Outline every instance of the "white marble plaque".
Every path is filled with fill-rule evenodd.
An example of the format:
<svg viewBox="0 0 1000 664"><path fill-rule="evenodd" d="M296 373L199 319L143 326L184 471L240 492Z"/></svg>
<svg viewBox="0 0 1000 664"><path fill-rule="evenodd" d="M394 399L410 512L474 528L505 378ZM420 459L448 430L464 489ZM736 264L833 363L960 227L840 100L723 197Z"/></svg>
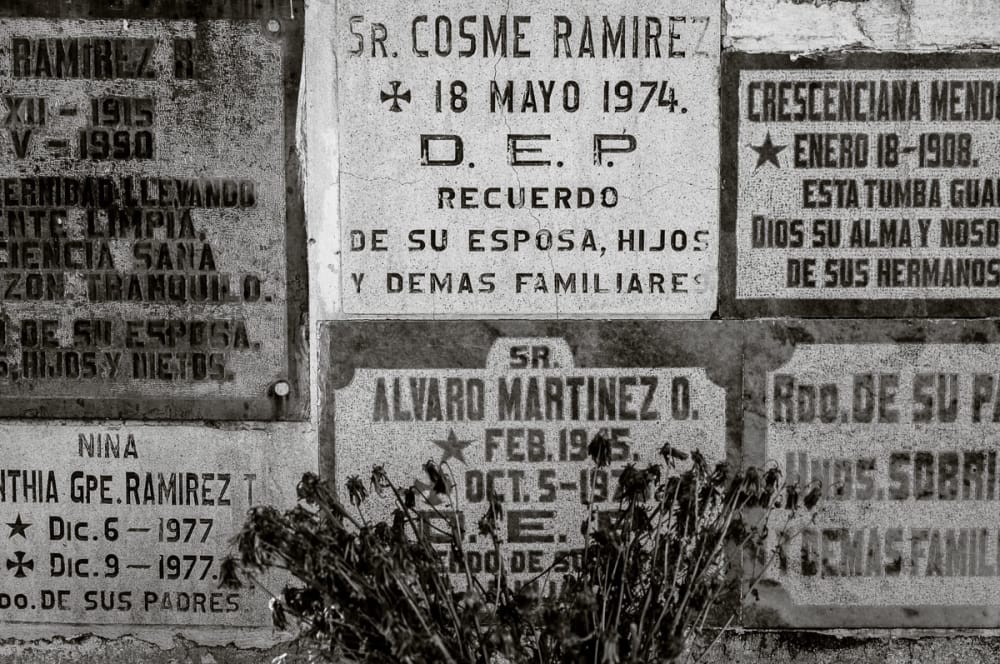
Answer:
<svg viewBox="0 0 1000 664"><path fill-rule="evenodd" d="M715 311L718 240L718 130L719 4L703 0L583 2L473 0L458 6L425 0L414 3L339 1L336 30L339 179L340 272L343 313L361 316L503 316L635 314L703 319Z"/></svg>
<svg viewBox="0 0 1000 664"><path fill-rule="evenodd" d="M795 59L777 55L739 56L746 66L730 73L733 116L738 129L732 144L735 191L727 222L735 233L734 298L744 303L744 314L766 310L805 315L967 315L987 315L1000 292L1000 182L996 177L1000 144L1000 89L995 56L876 54L866 53Z"/></svg>
<svg viewBox="0 0 1000 664"><path fill-rule="evenodd" d="M236 553L229 542L242 526L248 509L254 505L291 506L301 473L315 467L303 446L281 436L257 430L204 428L193 434L191 428L6 425L0 430L0 624L21 624L159 627L263 627L271 625L267 595L249 584L239 591L220 587L220 566L226 554Z"/></svg>

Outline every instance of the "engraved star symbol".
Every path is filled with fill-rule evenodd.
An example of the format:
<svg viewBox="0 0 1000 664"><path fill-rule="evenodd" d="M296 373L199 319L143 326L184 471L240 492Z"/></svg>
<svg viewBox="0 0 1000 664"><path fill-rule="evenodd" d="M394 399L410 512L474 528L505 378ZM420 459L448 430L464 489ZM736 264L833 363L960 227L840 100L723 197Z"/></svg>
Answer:
<svg viewBox="0 0 1000 664"><path fill-rule="evenodd" d="M15 537L13 536L19 535L26 540L26 529L33 524L23 521L20 514L18 513L16 520L7 524L10 529L9 539Z"/></svg>
<svg viewBox="0 0 1000 664"><path fill-rule="evenodd" d="M780 164L778 160L778 154L788 146L786 145L777 145L773 142L768 130L762 144L758 146L750 145L749 147L758 154L755 170L766 163L770 162L776 167L780 168Z"/></svg>
<svg viewBox="0 0 1000 664"><path fill-rule="evenodd" d="M452 428L446 439L440 440L433 440L432 442L444 451L441 459L439 465L443 464L449 459L453 458L457 459L466 465L466 461L464 455L464 449L473 443L473 440L459 440Z"/></svg>

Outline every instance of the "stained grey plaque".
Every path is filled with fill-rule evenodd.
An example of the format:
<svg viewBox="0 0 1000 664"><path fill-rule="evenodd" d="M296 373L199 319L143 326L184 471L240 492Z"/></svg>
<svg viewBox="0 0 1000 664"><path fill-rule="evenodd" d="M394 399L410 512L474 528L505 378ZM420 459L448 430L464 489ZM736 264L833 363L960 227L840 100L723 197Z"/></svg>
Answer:
<svg viewBox="0 0 1000 664"><path fill-rule="evenodd" d="M341 310L357 317L460 317L631 314L705 319L715 310L717 254L719 3L702 0L583 2L475 0L454 8L440 3L339 0L336 26Z"/></svg>
<svg viewBox="0 0 1000 664"><path fill-rule="evenodd" d="M303 218L294 133L302 44L302 7L300 2L53 2L4 2L0 8L0 98L3 121L0 176L0 415L244 419L298 418L304 389L297 346L305 299Z"/></svg>
<svg viewBox="0 0 1000 664"><path fill-rule="evenodd" d="M996 177L1000 148L1000 61L995 54L838 53L819 56L733 54L725 60L723 154L723 248L721 300L724 316L793 315L812 317L837 316L991 316L1000 297L1000 182Z"/></svg>
<svg viewBox="0 0 1000 664"><path fill-rule="evenodd" d="M997 515L1000 414L1000 337L992 321L853 321L748 323L745 378L744 456L750 464L780 466L788 481L803 488L822 486L822 499L813 518L796 517L787 530L792 537L782 542L777 536L787 514L779 510L770 524L771 544L783 551L745 616L745 623L761 626L838 627L996 627L1000 622L1000 520Z"/></svg>

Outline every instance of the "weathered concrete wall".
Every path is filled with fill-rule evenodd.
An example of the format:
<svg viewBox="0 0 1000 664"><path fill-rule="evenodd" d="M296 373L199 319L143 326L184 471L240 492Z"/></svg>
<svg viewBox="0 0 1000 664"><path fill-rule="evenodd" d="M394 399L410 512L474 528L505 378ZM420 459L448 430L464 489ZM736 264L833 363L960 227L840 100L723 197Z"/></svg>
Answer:
<svg viewBox="0 0 1000 664"><path fill-rule="evenodd" d="M977 0L877 0L800 2L777 0L729 0L725 6L724 45L731 49L758 52L853 48L926 50L1000 47L1000 23L994 19L994 4ZM335 318L339 307L336 108L332 38L333 0L311 0L307 5L306 66L299 134L307 157L307 205L310 241L311 318L314 330L320 321ZM831 630L802 632L741 632L727 638L710 659L717 662L813 662L836 663L882 661L887 663L996 661L1000 637L992 632L891 631L887 630L857 631ZM192 635L193 640L179 638L167 630L154 637L75 635L71 638L42 638L28 630L7 630L0 635L0 664L56 662L133 662L192 664L262 662L285 650L264 643L282 635L247 636L232 632ZM315 425L259 425L277 440L296 440L304 443L297 453L316 458L317 438ZM175 426L177 445L196 444L203 427L195 424ZM139 432L155 423L129 422L117 424ZM317 372L316 344L312 344L312 372ZM323 396L313 389L314 405Z"/></svg>

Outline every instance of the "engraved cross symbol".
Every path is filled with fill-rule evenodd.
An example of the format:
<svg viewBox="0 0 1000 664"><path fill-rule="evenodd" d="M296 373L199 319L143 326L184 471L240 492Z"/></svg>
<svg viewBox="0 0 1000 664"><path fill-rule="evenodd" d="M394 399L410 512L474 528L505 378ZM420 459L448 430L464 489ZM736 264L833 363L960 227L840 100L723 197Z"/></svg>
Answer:
<svg viewBox="0 0 1000 664"><path fill-rule="evenodd" d="M12 570L16 569L14 576L17 578L23 578L27 576L24 569L33 570L34 568L34 561L30 560L24 560L26 553L23 551L16 551L14 554L17 560L8 559L6 563L7 570Z"/></svg>
<svg viewBox="0 0 1000 664"><path fill-rule="evenodd" d="M391 92L380 91L380 100L384 103L388 101L393 101L389 109L392 112L401 112L402 108L398 102L403 101L410 103L411 99L411 92L407 90L400 93L401 81L390 81Z"/></svg>

